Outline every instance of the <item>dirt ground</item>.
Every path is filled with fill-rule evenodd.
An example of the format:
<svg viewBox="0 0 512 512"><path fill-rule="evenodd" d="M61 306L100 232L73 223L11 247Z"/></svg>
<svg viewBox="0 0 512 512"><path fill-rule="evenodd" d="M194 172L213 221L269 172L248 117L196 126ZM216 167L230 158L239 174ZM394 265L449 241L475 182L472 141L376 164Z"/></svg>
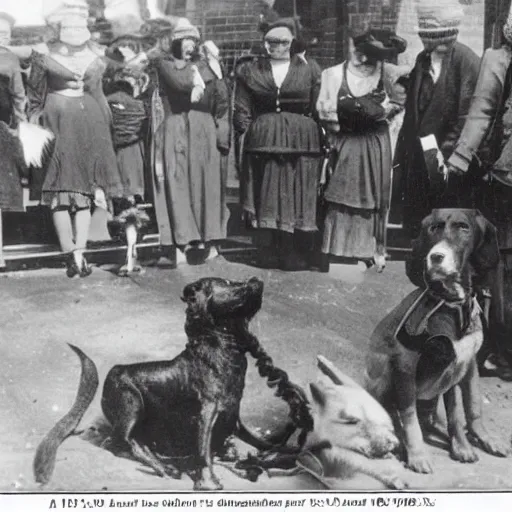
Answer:
<svg viewBox="0 0 512 512"><path fill-rule="evenodd" d="M176 270L146 269L144 274L133 279L120 278L103 267L95 269L92 276L85 280L68 280L61 268L0 274L0 300L3 312L0 321L0 349L2 373L0 391L0 492L23 492L40 490L32 478L32 460L37 444L58 419L68 410L76 394L80 369L77 357L65 344L70 342L82 348L97 364L101 382L113 364L171 358L183 349L186 341L184 330L184 306L179 297L184 285L202 276L217 276L233 278L261 277L265 283L264 303L261 311L253 321L252 328L277 365L287 370L292 380L305 386L316 378L316 355L323 354L357 379L361 372L369 335L378 321L410 290L402 262L391 262L383 274L335 265L329 274L287 273L259 269L220 258L204 265L183 267ZM179 481L159 478L135 461L115 456L94 442L91 427L101 427L100 392L80 423L87 436L69 438L61 447L52 481L45 491L152 491L192 490L191 481L185 476ZM445 447L430 447L435 470L434 475L416 475L399 466L400 473L413 489L512 489L512 460L493 457L479 451L480 462L465 465L451 460ZM264 432L282 422L287 412L285 404L273 396L250 363L242 409L243 421L255 431ZM512 433L512 384L486 377L482 380L483 406L489 429L508 442ZM261 478L255 484L242 480L220 466L216 471L226 490L305 490L320 488L309 476ZM339 484L342 489L383 489L378 482L367 477L357 476Z"/></svg>

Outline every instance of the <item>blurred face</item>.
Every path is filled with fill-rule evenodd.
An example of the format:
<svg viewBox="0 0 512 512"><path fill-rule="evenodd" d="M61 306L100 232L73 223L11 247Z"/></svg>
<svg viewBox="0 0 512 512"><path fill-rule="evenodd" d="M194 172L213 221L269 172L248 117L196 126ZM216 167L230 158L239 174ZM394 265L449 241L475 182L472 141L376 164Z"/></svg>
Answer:
<svg viewBox="0 0 512 512"><path fill-rule="evenodd" d="M10 44L11 40L11 26L6 20L0 19L0 46L6 46Z"/></svg>
<svg viewBox="0 0 512 512"><path fill-rule="evenodd" d="M196 41L193 39L183 39L182 42L182 55L183 59L187 61L191 60L196 50Z"/></svg>
<svg viewBox="0 0 512 512"><path fill-rule="evenodd" d="M351 64L356 67L364 65L369 66L376 66L379 61L366 55L356 48L354 44L352 39L350 39L349 46L349 56Z"/></svg>
<svg viewBox="0 0 512 512"><path fill-rule="evenodd" d="M441 56L445 55L449 51L453 45L453 42L445 43L440 44L434 41L426 39L422 39L422 41L424 48L427 53L435 53Z"/></svg>
<svg viewBox="0 0 512 512"><path fill-rule="evenodd" d="M86 25L82 20L71 20L61 25L60 30L59 37L60 41L70 46L74 46L76 47L84 45L91 38L91 34Z"/></svg>
<svg viewBox="0 0 512 512"><path fill-rule="evenodd" d="M264 41L265 47L267 52L272 59L279 60L286 60L290 58L291 39L283 38L270 37L266 37Z"/></svg>

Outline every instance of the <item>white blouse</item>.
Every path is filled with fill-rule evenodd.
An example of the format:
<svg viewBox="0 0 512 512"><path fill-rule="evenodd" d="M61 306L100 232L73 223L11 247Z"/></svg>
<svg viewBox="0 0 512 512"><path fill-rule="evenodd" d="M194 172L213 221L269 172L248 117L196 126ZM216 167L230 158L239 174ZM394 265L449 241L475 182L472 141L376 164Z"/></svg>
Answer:
<svg viewBox="0 0 512 512"><path fill-rule="evenodd" d="M271 60L271 64L273 77L277 87L280 88L284 81L288 72L290 65L290 60Z"/></svg>

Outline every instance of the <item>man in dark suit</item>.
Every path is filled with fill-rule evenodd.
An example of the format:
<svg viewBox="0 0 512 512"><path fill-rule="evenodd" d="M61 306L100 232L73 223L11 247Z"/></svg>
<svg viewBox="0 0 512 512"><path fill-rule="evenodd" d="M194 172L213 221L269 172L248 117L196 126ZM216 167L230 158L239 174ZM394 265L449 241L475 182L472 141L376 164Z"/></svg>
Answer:
<svg viewBox="0 0 512 512"><path fill-rule="evenodd" d="M458 0L438 0L434 2L422 0L417 4L419 35L425 48L418 56L409 80L404 120L398 139L395 155L395 192L400 198L399 205L404 226L409 237L415 238L419 232L421 221L433 208L452 207L473 207L474 176L469 172L465 177L445 173L444 161L451 155L466 118L478 75L480 59L471 49L457 41L458 29L463 16L463 12Z"/></svg>

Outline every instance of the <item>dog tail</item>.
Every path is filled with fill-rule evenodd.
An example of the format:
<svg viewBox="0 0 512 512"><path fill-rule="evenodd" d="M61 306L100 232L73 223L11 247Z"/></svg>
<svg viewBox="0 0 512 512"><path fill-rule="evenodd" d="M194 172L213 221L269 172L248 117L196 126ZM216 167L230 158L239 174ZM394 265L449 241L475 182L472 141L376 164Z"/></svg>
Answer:
<svg viewBox="0 0 512 512"><path fill-rule="evenodd" d="M86 356L79 348L71 344L68 344L73 351L77 354L80 359L81 365L81 373L78 391L74 404L66 415L60 419L40 443L36 451L33 466L35 481L42 484L48 483L54 470L58 448L66 438L73 434L84 414L94 398L99 382L97 368L93 361Z"/></svg>

